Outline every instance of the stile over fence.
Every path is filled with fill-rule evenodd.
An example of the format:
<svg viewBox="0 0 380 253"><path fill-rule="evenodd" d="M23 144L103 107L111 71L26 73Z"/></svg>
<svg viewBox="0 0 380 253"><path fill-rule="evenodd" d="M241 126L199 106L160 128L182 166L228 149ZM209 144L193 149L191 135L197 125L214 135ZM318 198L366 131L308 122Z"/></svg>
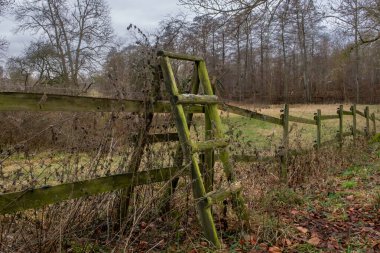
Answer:
<svg viewBox="0 0 380 253"><path fill-rule="evenodd" d="M194 146L188 136L186 118L198 113L208 115L210 122L206 122L206 130L212 128L212 120L221 122L218 114L217 109L242 116L267 122L283 128L282 143L279 151L280 157L280 177L283 182L287 181L288 165L288 159L292 153L289 147L289 122L294 122L316 126L316 135L314 148L317 150L323 147L336 143L342 146L344 137L353 136L354 142L359 134L368 137L376 132L376 121L380 121L374 113L370 113L368 105L364 111L357 110L356 105L352 105L350 110L345 110L341 104L335 115L324 115L319 109L311 119L290 115L289 105L285 105L279 118L263 114L224 103L214 95L210 85L204 61L200 58L163 52L161 56L167 72L165 83L172 92L170 101L155 101L147 108L143 100L127 100L47 94L0 92L0 111L25 111L36 112L40 111L61 112L120 112L147 113L171 113L175 111L179 123L184 130L174 134L148 134L147 137L155 142L178 141L183 145L184 140L190 143L189 154L192 158L193 168L196 161L193 153L198 152L200 157L206 157L205 162L213 171L214 161L214 154L206 153L218 148L223 148L227 145L224 140L215 140L209 139ZM233 182L228 189L212 189L212 184L208 175L212 173L201 175L192 168L191 173L187 166L176 166L166 168L137 171L138 167L130 173L119 174L81 181L60 184L52 186L48 185L37 188L30 188L17 192L0 193L0 215L8 214L41 207L60 202L129 188L140 185L152 184L158 182L171 182L180 176L191 176L196 179L194 184L203 184L203 179L208 192L197 198L197 201L204 201L197 206L209 210L211 204L227 197L238 197L242 186ZM194 77L193 82L198 86L200 82L210 94L204 95L195 95L177 94L175 79L170 68L169 58L183 60L194 61ZM322 142L322 120L339 120L338 133L334 139ZM206 236L217 247L219 242L214 229L207 228L202 218L201 220ZM350 132L343 132L343 116L352 116L352 127ZM366 125L364 131L359 130L357 126L357 115L365 118ZM227 151L219 152L219 160L230 166ZM238 157L234 160L243 161L255 161L255 157ZM211 226L213 222L210 212L203 214L207 219L211 217ZM221 138L222 134L218 125L219 132L217 137ZM228 177L233 178L232 173Z"/></svg>
<svg viewBox="0 0 380 253"><path fill-rule="evenodd" d="M218 109L224 111L245 117L267 122L283 128L281 160L281 178L286 179L287 175L287 157L292 153L289 149L289 122L294 122L316 126L315 150L334 143L342 145L344 137L353 136L355 142L357 135L368 136L376 133L376 122L380 120L374 113L370 113L368 105L363 112L358 110L354 104L346 111L341 104L336 115L323 115L319 109L315 114L314 119L310 119L289 115L289 105L285 105L280 118L275 117L227 104L220 104ZM36 189L30 189L20 192L6 193L0 194L0 214L6 214L60 202L66 200L99 194L124 188L133 185L140 185L169 180L181 169L178 168L166 168L159 170L152 170L135 173L130 173L53 186L47 186ZM135 112L143 112L143 101L135 100L123 100L87 97L79 97L63 95L20 93L4 93L0 94L0 111L28 111L88 112L110 112L114 111ZM338 130L336 138L321 142L322 120L339 120ZM171 113L169 101L159 101L152 106L155 113ZM153 141L160 142L178 140L178 135L155 134L147 136ZM352 131L343 132L343 116L352 116ZM203 113L203 107L198 105L187 105L185 111L195 113ZM364 132L357 128L357 116L365 117L366 124ZM256 157L236 156L235 160L245 162L254 161ZM43 96L48 98L42 102Z"/></svg>

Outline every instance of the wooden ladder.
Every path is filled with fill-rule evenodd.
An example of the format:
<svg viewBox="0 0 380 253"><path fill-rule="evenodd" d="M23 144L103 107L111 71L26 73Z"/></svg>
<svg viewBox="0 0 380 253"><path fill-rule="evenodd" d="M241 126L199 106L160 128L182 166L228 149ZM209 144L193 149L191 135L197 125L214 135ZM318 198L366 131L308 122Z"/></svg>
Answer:
<svg viewBox="0 0 380 253"><path fill-rule="evenodd" d="M205 62L202 58L193 56L173 53L164 51L158 51L165 84L170 97L170 101L183 154L186 162L191 165L192 186L194 198L196 199L199 219L204 231L206 238L217 247L221 246L217 233L211 211L211 205L228 197L231 197L234 208L239 218L246 220L248 219L248 214L241 196L241 188L240 183L236 182L234 173L227 148L228 142L223 133L221 119L218 112L218 97L214 95L206 67ZM194 70L192 80L192 94L180 94L178 90L176 82L170 61L171 58L174 59L194 62ZM205 141L201 142L194 142L191 140L189 127L192 119L192 114L186 114L183 107L187 104L196 104L204 106L205 120ZM225 174L229 183L228 187L216 191L212 191L213 172L214 162L214 150L219 149L219 159L221 160ZM197 154L204 152L204 165L207 171L202 174L200 167L198 163ZM198 95L200 83L202 84L205 95Z"/></svg>

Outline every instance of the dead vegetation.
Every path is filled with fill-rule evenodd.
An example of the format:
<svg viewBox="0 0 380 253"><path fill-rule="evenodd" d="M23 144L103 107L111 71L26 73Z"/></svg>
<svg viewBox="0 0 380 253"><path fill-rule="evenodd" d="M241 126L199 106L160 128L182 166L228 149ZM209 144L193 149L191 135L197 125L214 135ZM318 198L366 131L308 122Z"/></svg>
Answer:
<svg viewBox="0 0 380 253"><path fill-rule="evenodd" d="M124 251L160 251L165 249L176 252L196 250L200 252L209 250L210 245L204 240L196 218L191 191L191 181L186 177L180 180L178 190L171 201L171 212L164 214L160 213L160 208L168 183L137 187L133 199L129 217L120 224L117 206L121 196L117 193L110 193L95 197L89 197L48 206L41 209L1 216L0 237L1 252L11 252L16 249L21 252L37 251L41 252L64 251L79 252ZM313 152L292 156L289 162L289 179L287 187L279 181L279 161L275 156L273 160L248 163L236 163L237 176L243 184L245 198L251 211L250 230L243 233L238 218L229 210L217 205L214 209L219 233L227 249L240 249L246 251L274 247L284 248L300 244L294 237L296 229L286 218L292 210L311 205L308 197L318 193L335 191L336 182L331 181L332 176L355 164L370 164L378 151L364 141L352 144L348 140L342 150L332 147ZM62 113L55 117L55 125L48 128L49 136L35 126L24 132L20 140L24 139L23 149L12 148L20 141L14 140L3 146L2 175L2 192L12 191L49 184L53 184L97 177L125 171L135 145L132 139L143 120L140 116L120 113L100 115L87 114L64 117ZM141 167L150 169L168 166L173 163L173 157L176 147L175 143L146 144ZM167 132L171 121L170 117L154 117L152 125L155 132ZM221 187L221 172L217 165L214 188ZM27 132L32 136L39 132L44 137L37 141L30 137L26 137ZM47 114L40 123L42 128L46 119L52 120L52 114ZM39 123L38 117L30 117L30 125ZM374 207L378 206L378 197L375 193L372 198ZM236 129L229 135L232 139L240 137ZM248 143L241 143L239 148L243 150L250 148ZM192 132L196 138L201 138L199 129ZM59 119L67 119L63 124ZM54 140L52 132L57 133Z"/></svg>

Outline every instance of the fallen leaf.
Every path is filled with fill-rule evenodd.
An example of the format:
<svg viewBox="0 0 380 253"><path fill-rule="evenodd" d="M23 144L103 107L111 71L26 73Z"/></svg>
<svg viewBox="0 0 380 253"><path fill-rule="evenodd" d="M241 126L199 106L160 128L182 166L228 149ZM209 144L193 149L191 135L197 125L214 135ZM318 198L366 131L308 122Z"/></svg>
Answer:
<svg viewBox="0 0 380 253"><path fill-rule="evenodd" d="M204 247L205 247L209 246L207 242L202 241L201 243L200 241L200 245Z"/></svg>
<svg viewBox="0 0 380 253"><path fill-rule="evenodd" d="M255 235L245 234L244 233L243 237L245 241L251 243L249 244L253 245L257 244L257 239Z"/></svg>
<svg viewBox="0 0 380 253"><path fill-rule="evenodd" d="M268 249L268 245L265 243L261 243L257 246L259 246L259 248L263 250L267 250Z"/></svg>
<svg viewBox="0 0 380 253"><path fill-rule="evenodd" d="M292 209L290 213L293 215L296 215L300 212L298 210Z"/></svg>
<svg viewBox="0 0 380 253"><path fill-rule="evenodd" d="M350 201L354 200L354 196L352 195L350 195L345 198Z"/></svg>
<svg viewBox="0 0 380 253"><path fill-rule="evenodd" d="M339 249L340 247L338 242L335 238L331 237L329 238L328 247L330 249Z"/></svg>
<svg viewBox="0 0 380 253"><path fill-rule="evenodd" d="M314 246L318 246L320 242L320 239L317 237L313 237L311 238L307 241L309 244L310 244Z"/></svg>
<svg viewBox="0 0 380 253"><path fill-rule="evenodd" d="M139 242L139 247L144 248L146 248L148 246L148 242L147 241L143 241L143 240Z"/></svg>
<svg viewBox="0 0 380 253"><path fill-rule="evenodd" d="M143 230L144 229L147 227L147 223L145 222L141 222L140 226Z"/></svg>
<svg viewBox="0 0 380 253"><path fill-rule="evenodd" d="M292 243L289 239L285 239L285 243L287 247L288 246L292 245Z"/></svg>
<svg viewBox="0 0 380 253"><path fill-rule="evenodd" d="M282 251L279 247L273 246L271 247L269 247L268 252L271 253L282 253Z"/></svg>
<svg viewBox="0 0 380 253"><path fill-rule="evenodd" d="M308 231L308 229L300 226L296 227L296 229L302 233L307 233Z"/></svg>

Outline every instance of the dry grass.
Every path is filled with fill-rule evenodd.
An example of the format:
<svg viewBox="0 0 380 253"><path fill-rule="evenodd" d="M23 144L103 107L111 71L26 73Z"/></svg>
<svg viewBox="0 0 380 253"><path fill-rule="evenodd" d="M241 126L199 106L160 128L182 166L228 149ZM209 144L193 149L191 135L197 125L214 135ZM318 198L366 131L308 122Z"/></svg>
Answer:
<svg viewBox="0 0 380 253"><path fill-rule="evenodd" d="M184 178L180 180L178 191L173 195L171 211L163 216L159 211L168 183L138 187L134 196L130 217L120 224L117 207L120 200L118 193L110 193L99 196L70 201L36 210L31 210L13 215L2 216L0 226L0 252L43 252L66 251L78 252L117 251L160 251L166 249L179 252L196 248L202 250L208 249L196 220L194 204L191 194L191 180ZM80 127L75 130L72 119L54 129L59 133L54 143L44 140L45 146L35 149L25 141L23 149L15 149L11 142L4 149L1 166L1 191L6 192L49 184L55 184L103 176L128 171L127 165L134 147L131 130L138 128L141 120L137 115L119 114L115 115L103 115L95 129L84 117L82 122L79 117ZM296 196L298 191L308 191L316 185L327 184L325 180L329 172L342 169L366 153L366 145L354 147L347 143L346 148L337 155L337 151L333 148L294 157L289 160L289 188L285 189L279 180L279 160L275 157L271 162L237 163L235 168L237 176L244 186L244 196L252 213L251 229L256 235L258 241L276 242L285 238L292 233L278 218L279 212L300 204ZM232 142L232 152L236 154L251 154L267 156L274 156L275 150L281 142L282 129L269 124L232 115L223 115L228 135ZM164 167L172 165L176 147L175 143L147 145L140 170ZM217 205L214 210L220 235L225 243L231 246L238 241L241 228L236 216L229 207L226 216L223 205ZM291 114L311 118L316 108L321 108L323 112L334 114L337 105L295 105L290 108ZM291 135L293 147L306 147L309 140L314 134L313 129L298 130L305 126L293 125ZM156 117L154 123L153 132L173 132L171 117ZM202 141L203 137L202 118L195 118L196 126L192 130L193 137ZM259 112L279 117L281 106L272 106L268 108L261 108ZM221 168L217 165L215 188L219 188L224 180ZM37 128L29 127L31 137L42 131ZM72 148L86 143L87 149ZM56 143L64 143L63 147L52 148ZM85 141L79 137L87 132ZM350 153L353 149L361 151L354 154ZM60 123L61 116L54 121ZM47 140L51 140L50 130Z"/></svg>

